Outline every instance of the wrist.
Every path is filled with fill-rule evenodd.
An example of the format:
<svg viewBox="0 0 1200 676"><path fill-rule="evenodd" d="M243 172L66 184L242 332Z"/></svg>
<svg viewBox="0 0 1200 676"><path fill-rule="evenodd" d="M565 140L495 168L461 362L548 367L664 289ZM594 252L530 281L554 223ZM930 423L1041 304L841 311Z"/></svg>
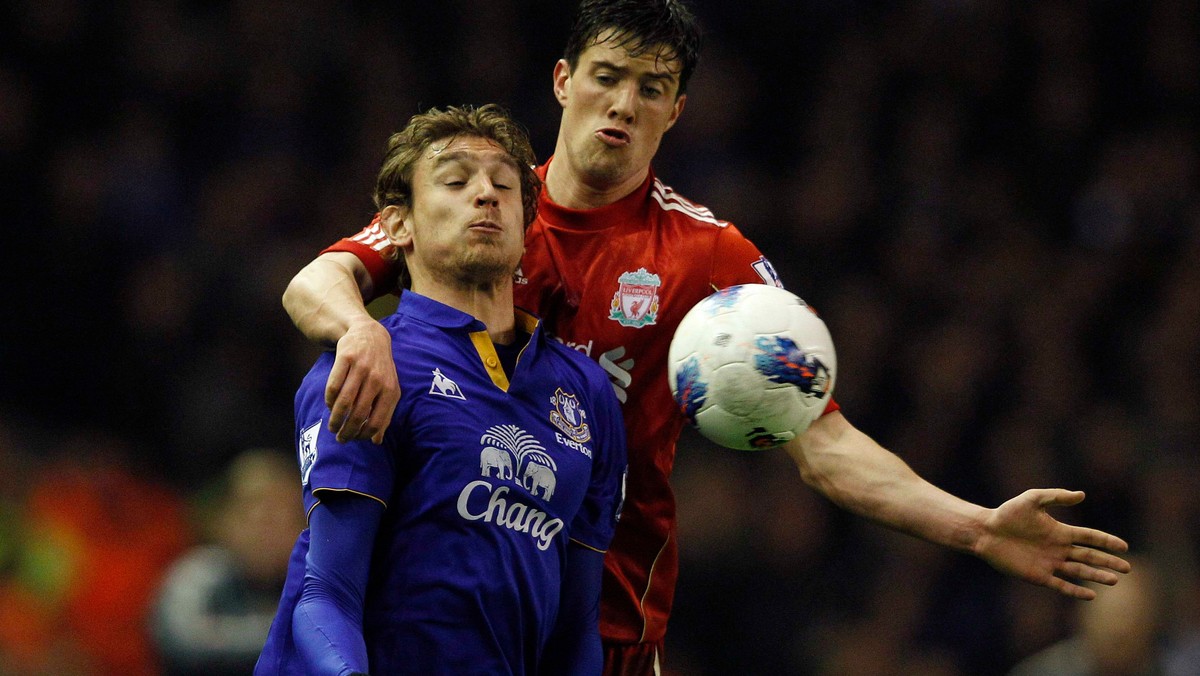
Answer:
<svg viewBox="0 0 1200 676"><path fill-rule="evenodd" d="M975 505L975 508L960 527L953 532L950 546L980 557L988 541L989 524L996 510Z"/></svg>
<svg viewBox="0 0 1200 676"><path fill-rule="evenodd" d="M363 332L386 331L379 321L363 308L360 312L356 312L346 319L346 333L359 332Z"/></svg>

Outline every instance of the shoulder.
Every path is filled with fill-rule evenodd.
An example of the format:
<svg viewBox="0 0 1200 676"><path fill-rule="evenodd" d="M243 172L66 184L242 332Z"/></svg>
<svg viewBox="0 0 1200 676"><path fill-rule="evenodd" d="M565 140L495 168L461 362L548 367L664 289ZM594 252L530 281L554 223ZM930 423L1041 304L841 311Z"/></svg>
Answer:
<svg viewBox="0 0 1200 676"><path fill-rule="evenodd" d="M655 209L661 213L662 217L681 226L720 231L732 226L729 222L719 218L707 207L685 197L655 176L651 182L649 193L650 200Z"/></svg>

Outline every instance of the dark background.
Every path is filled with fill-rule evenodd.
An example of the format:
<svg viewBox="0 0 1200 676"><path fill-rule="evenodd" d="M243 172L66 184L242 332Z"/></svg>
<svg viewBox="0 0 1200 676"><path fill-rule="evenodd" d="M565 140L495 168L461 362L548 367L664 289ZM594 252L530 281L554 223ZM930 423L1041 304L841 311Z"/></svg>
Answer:
<svg viewBox="0 0 1200 676"><path fill-rule="evenodd" d="M841 370L837 393L847 417L940 486L990 507L1032 486L1080 487L1090 498L1061 518L1121 534L1163 574L1163 639L1191 635L1200 620L1197 583L1200 327L1200 13L1195 2L932 0L920 2L695 2L708 38L681 122L667 135L654 168L665 183L738 225L770 257L788 287L819 308L837 342ZM357 231L371 216L370 192L386 136L427 106L499 101L527 125L542 160L553 150L559 111L549 84L569 24L571 3L556 1L336 2L332 0L201 2L26 0L0 8L0 212L8 242L1 255L0 390L0 577L8 594L35 589L57 642L81 641L63 614L79 581L51 561L28 573L38 494L71 467L92 483L100 505L87 516L124 529L118 485L95 468L115 468L189 509L235 454L249 447L291 448L291 394L317 352L292 327L278 300L290 276L327 244ZM679 673L894 673L995 674L1071 632L1077 604L996 574L976 560L889 533L835 510L805 487L783 453L741 454L712 447L688 432L679 449L676 480L684 562L666 664ZM34 641L24 660L62 647Z"/></svg>

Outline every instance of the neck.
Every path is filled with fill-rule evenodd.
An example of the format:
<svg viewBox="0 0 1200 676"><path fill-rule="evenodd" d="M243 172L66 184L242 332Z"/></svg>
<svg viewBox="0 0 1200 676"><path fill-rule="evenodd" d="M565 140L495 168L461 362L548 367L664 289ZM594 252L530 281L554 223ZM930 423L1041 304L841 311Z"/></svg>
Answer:
<svg viewBox="0 0 1200 676"><path fill-rule="evenodd" d="M431 279L418 279L415 275L412 284L412 291L473 316L485 325L493 343L509 344L515 337L515 319L513 299L513 289L511 275L500 281L481 283L460 281L442 282Z"/></svg>
<svg viewBox="0 0 1200 676"><path fill-rule="evenodd" d="M562 207L581 210L594 209L610 205L634 192L644 182L649 170L648 166L630 175L610 180L585 174L572 164L569 158L561 135L555 149L555 159L548 164L544 188L551 200Z"/></svg>

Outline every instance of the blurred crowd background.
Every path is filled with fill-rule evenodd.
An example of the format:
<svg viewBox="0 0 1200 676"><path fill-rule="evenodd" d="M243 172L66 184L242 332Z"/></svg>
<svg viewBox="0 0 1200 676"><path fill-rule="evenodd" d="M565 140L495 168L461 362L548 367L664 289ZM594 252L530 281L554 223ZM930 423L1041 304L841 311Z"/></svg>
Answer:
<svg viewBox="0 0 1200 676"><path fill-rule="evenodd" d="M804 486L784 453L736 454L685 433L676 463L683 569L666 651L669 674L813 674L1200 673L1200 6L1189 0L696 1L708 38L682 120L667 136L654 167L666 183L740 226L772 260L787 285L821 310L836 339L841 374L836 393L847 416L937 484L989 507L1034 486L1086 489L1086 502L1058 516L1128 538L1140 565L1124 584L1086 605L1004 577L974 559L891 533L840 512ZM372 215L369 195L387 135L429 105L502 102L528 127L541 159L553 149L559 110L549 87L574 5L564 0L449 0L385 3L326 0L10 0L0 10L0 209L8 242L0 254L4 314L0 345L0 674L244 674L277 599L286 552L303 523L292 451L292 392L318 351L294 331L278 300L290 276L327 244L357 231ZM1062 670L1091 660L1092 672Z"/></svg>

